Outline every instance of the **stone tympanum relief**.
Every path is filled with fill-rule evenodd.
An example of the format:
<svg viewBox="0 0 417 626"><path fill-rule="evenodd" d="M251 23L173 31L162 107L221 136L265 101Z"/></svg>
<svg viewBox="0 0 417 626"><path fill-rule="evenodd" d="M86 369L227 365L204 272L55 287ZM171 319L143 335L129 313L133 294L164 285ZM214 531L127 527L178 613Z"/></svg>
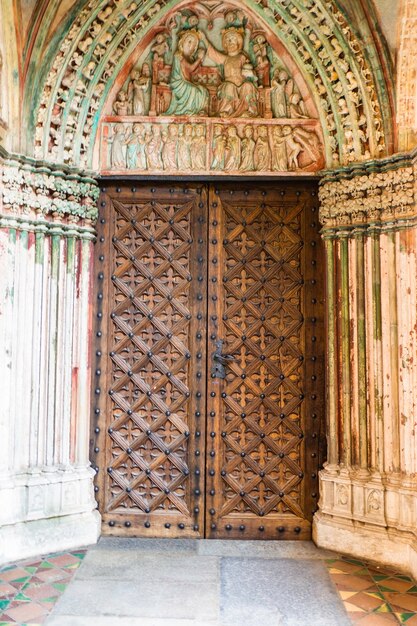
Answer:
<svg viewBox="0 0 417 626"><path fill-rule="evenodd" d="M260 174L306 172L315 172L323 166L323 151L319 124L310 100L307 107L294 77L269 42L266 33L237 9L217 5L214 10L200 13L185 9L170 16L165 27L161 27L113 100L111 114L104 117L102 124L101 158L103 172L134 173L150 172L214 174L249 173Z"/></svg>

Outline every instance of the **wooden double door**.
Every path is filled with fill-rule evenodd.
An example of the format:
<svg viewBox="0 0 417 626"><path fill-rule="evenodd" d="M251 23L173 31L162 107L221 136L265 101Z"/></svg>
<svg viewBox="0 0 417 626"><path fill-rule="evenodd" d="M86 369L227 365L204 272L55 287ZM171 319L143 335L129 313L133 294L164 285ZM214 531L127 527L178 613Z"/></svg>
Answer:
<svg viewBox="0 0 417 626"><path fill-rule="evenodd" d="M317 506L323 418L323 266L315 182L282 182L276 183L163 184L109 183L102 189L97 250L97 320L95 352L92 452L97 471L96 490L105 534L136 536L283 539L310 538L312 516Z"/></svg>

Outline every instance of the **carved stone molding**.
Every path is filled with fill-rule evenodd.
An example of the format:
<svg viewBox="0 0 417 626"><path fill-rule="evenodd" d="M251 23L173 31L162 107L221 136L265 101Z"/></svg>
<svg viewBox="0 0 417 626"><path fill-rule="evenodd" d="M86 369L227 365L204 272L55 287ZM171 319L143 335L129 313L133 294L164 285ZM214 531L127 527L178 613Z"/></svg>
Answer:
<svg viewBox="0 0 417 626"><path fill-rule="evenodd" d="M354 469L347 470L341 467L335 474L334 469L329 473L326 468L321 473L320 478L322 487L320 505L321 516L339 517L372 527L376 525L416 533L417 523L417 483L416 479L405 474L391 475L384 475L377 472L370 472L362 475L360 470Z"/></svg>
<svg viewBox="0 0 417 626"><path fill-rule="evenodd" d="M409 220L417 217L417 151L407 155L398 155L392 158L379 161L375 161L353 168L345 168L326 173L320 184L320 219L326 230L360 225L367 226Z"/></svg>
<svg viewBox="0 0 417 626"><path fill-rule="evenodd" d="M0 194L0 211L2 222L9 222L13 219L16 224L27 223L27 229L33 230L34 224L60 221L78 227L90 227L97 220L97 210L96 203L98 196L98 185L94 179L80 174L73 170L57 169L25 158L0 154L0 175L2 183Z"/></svg>

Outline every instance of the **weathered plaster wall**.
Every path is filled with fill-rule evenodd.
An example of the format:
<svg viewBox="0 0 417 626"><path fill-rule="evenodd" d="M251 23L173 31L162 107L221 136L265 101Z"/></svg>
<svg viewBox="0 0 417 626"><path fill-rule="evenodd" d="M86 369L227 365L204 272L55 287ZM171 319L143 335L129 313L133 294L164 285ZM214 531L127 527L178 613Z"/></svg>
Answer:
<svg viewBox="0 0 417 626"><path fill-rule="evenodd" d="M66 173L37 168L27 163L0 157L0 264L0 380L2 403L0 418L0 562L93 542L97 537L98 523L92 489L92 475L88 455L89 434L91 287L96 188L94 182Z"/></svg>
<svg viewBox="0 0 417 626"><path fill-rule="evenodd" d="M321 183L321 218L327 255L328 312L327 413L329 428L329 449L328 462L321 474L320 510L315 519L315 538L319 545L409 569L417 576L417 391L417 153L408 157L400 157L373 164L369 167L330 173Z"/></svg>

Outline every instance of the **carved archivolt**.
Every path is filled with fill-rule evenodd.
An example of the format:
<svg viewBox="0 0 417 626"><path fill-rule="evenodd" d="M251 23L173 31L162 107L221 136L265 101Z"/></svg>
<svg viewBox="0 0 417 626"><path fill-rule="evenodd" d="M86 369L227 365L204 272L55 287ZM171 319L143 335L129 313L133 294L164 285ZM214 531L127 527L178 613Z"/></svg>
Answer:
<svg viewBox="0 0 417 626"><path fill-rule="evenodd" d="M90 0L74 22L47 77L39 103L35 133L35 157L92 168L97 121L105 107L114 85L128 66L141 73L132 76L131 94L135 93L135 108L130 112L137 116L148 111L158 114L165 105L163 90L159 90L157 100L152 102L145 90L149 81L163 83L168 43L166 33L172 34L178 24L173 4L163 0L143 3L121 0ZM297 0L265 1L259 0L243 11L262 32L253 32L248 45L256 63L241 69L246 75L244 89L239 89L231 110L231 117L240 117L243 99L250 100L246 106L248 117L255 118L254 109L267 120L270 105L275 116L280 108L277 103L259 101L255 108L251 102L249 82L256 83L258 89L268 86L268 46L281 45L298 69L299 80L307 85L315 103L324 139L326 161L329 166L360 161L386 154L385 130L390 124L381 116L380 89L375 82L362 45L336 6L335 0L307 0L301 8ZM200 103L195 90L193 100L200 113L212 115L213 98L207 96L211 91L212 70L204 69L205 63L201 62ZM210 15L220 4L210 0L203 3L175 3L182 16L188 11L204 17L210 27ZM221 47L211 40L209 28L205 34L207 41L198 48L216 65L216 54L225 54L224 39ZM152 43L152 67L136 66L140 41ZM291 103L293 113L303 111L302 96L295 90ZM127 110L123 96L117 100L117 115L122 117ZM223 102L216 104L217 113L227 113L225 88ZM183 30L200 32L199 24L192 24L192 18ZM180 114L180 98L166 112ZM229 13L238 12L237 5L232 2L227 7ZM389 119L389 103L383 102L384 107ZM237 128L238 136L243 140L242 129ZM194 63L200 62L198 55L192 58ZM191 42L182 43L189 49Z"/></svg>

